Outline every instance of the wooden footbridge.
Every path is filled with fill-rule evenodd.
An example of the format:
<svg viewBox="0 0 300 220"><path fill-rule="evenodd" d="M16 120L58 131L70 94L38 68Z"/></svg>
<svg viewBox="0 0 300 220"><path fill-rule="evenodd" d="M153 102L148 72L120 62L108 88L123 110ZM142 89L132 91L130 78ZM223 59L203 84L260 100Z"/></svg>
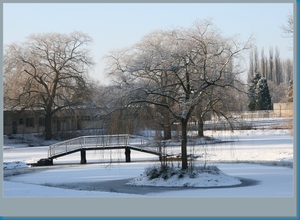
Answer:
<svg viewBox="0 0 300 220"><path fill-rule="evenodd" d="M125 134L121 135L104 135L84 136L57 143L49 146L48 154L48 158L42 159L38 161L37 165L53 165L53 159L57 158L74 153L80 152L80 164L86 164L86 151L91 150L98 150L121 149L125 149L125 161L130 162L131 160L130 155L132 150L158 155L160 158L163 156L160 148L155 145L152 140L150 141L143 137Z"/></svg>

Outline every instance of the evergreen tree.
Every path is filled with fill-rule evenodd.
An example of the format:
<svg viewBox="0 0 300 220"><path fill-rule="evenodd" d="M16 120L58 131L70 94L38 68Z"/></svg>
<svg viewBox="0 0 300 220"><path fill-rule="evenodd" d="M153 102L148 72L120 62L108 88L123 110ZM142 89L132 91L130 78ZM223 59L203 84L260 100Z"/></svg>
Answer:
<svg viewBox="0 0 300 220"><path fill-rule="evenodd" d="M271 98L270 93L268 87L267 80L266 78L262 78L257 82L256 89L257 98L256 101L256 105L255 109L258 110L271 110Z"/></svg>
<svg viewBox="0 0 300 220"><path fill-rule="evenodd" d="M273 47L270 47L269 52L269 56L265 56L265 52L263 47L259 58L257 47L254 47L249 55L249 66L247 76L247 82L250 86L248 97L249 98L248 109L253 112L256 109L254 100L255 100L254 94L255 94L253 82L252 81L256 74L259 73L268 81L268 87L272 101L276 103L277 102L292 102L292 90L289 82L293 77L293 63L291 59L287 59L283 60L280 57L280 52L278 48L279 47L275 47L275 54Z"/></svg>
<svg viewBox="0 0 300 220"><path fill-rule="evenodd" d="M256 86L258 82L261 78L261 75L258 73L254 73L254 74L251 80L248 94L249 100L249 102L248 107L250 111L255 111L256 109L256 104L257 96L256 91L257 93L256 89Z"/></svg>
<svg viewBox="0 0 300 220"><path fill-rule="evenodd" d="M271 105L271 98L267 82L267 79L262 77L259 73L255 73L251 81L248 95L249 99L249 102L248 107L250 111L261 110L270 110L272 106Z"/></svg>

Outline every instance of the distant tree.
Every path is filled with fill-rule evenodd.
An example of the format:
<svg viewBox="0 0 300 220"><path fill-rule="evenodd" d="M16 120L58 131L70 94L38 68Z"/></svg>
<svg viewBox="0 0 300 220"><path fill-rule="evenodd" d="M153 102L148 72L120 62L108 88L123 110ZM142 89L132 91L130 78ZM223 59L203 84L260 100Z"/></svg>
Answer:
<svg viewBox="0 0 300 220"><path fill-rule="evenodd" d="M274 56L273 47L270 47L269 50L269 68L268 68L269 70L267 75L267 79L271 81L274 81Z"/></svg>
<svg viewBox="0 0 300 220"><path fill-rule="evenodd" d="M288 92L287 99L288 102L293 102L293 80L290 80Z"/></svg>
<svg viewBox="0 0 300 220"><path fill-rule="evenodd" d="M256 46L254 46L254 47L251 51L249 55L249 62L248 77L247 82L250 83L252 79L254 74L258 72L259 72L260 69L259 60L258 50Z"/></svg>
<svg viewBox="0 0 300 220"><path fill-rule="evenodd" d="M288 38L292 38L293 40L294 24L294 20L292 12L290 10L290 12L287 17L286 25L281 25L280 27L283 33L283 37ZM292 47L288 47L289 50L291 50L294 48Z"/></svg>
<svg viewBox="0 0 300 220"><path fill-rule="evenodd" d="M254 61L253 54L253 50L251 50L249 54L249 66L247 78L247 83L251 83L252 78L254 73Z"/></svg>
<svg viewBox="0 0 300 220"><path fill-rule="evenodd" d="M294 23L293 14L291 12L291 10L287 17L286 25L281 25L280 27L282 30L285 37L289 37L291 38L293 37Z"/></svg>
<svg viewBox="0 0 300 220"><path fill-rule="evenodd" d="M283 69L284 83L288 84L288 86L293 79L293 63L291 59L287 59L283 61L282 65Z"/></svg>
<svg viewBox="0 0 300 220"><path fill-rule="evenodd" d="M267 67L267 63L264 53L264 48L262 48L261 53L261 63L260 61L261 65L261 70L260 68L262 76L263 77L267 78L266 77Z"/></svg>
<svg viewBox="0 0 300 220"><path fill-rule="evenodd" d="M244 92L245 86L242 84L236 83L233 87L229 87L225 90L221 88L217 87L212 87L207 91L202 93L198 104L195 108L195 118L197 122L198 128L198 136L203 138L204 134L204 127L205 121L210 120L212 115L220 120L225 119L229 125L233 130L233 118L231 113L234 111L243 111L243 105L248 103L244 102L243 98L246 92ZM226 68L227 77L231 77L234 72L233 66L229 65L227 69Z"/></svg>
<svg viewBox="0 0 300 220"><path fill-rule="evenodd" d="M268 83L269 92L273 103L282 102L287 99L287 95L288 91L289 83L293 78L293 63L291 59L282 60L280 57L280 53L278 47L275 47L275 56L273 51L273 47L270 47L269 52L269 57L265 57L264 51L263 47L261 51L261 56L259 60L259 69L254 67L258 67L257 62L258 59L255 50L252 50L249 57L249 62L248 77L247 81L249 85L253 84L252 82L254 74L259 72L262 78L266 78ZM251 100L251 96L255 93L251 92L250 91L254 88L250 86L249 90L249 94L248 96L249 100L249 104L248 109L254 110L254 104Z"/></svg>
<svg viewBox="0 0 300 220"><path fill-rule="evenodd" d="M151 117L153 122L159 126L157 130L158 130L157 134L159 134L158 137L164 140L168 140L172 138L172 131L171 127L173 124L175 120L171 118L173 117L172 116L169 112L169 111L162 107L157 105L155 105L148 109L150 110L148 111ZM163 132L162 134L158 131L162 130Z"/></svg>
<svg viewBox="0 0 300 220"><path fill-rule="evenodd" d="M254 111L258 109L256 109L257 93L257 87L256 89L258 81L261 79L261 75L259 73L255 73L252 77L249 88L248 94L249 102L248 107L249 111Z"/></svg>
<svg viewBox="0 0 300 220"><path fill-rule="evenodd" d="M25 109L42 110L45 117L45 139L52 139L52 118L55 113L62 109L77 106L87 101L90 96L88 77L88 69L93 66L93 62L87 47L92 41L91 37L81 32L73 32L69 34L52 33L36 34L29 36L25 42L19 43L15 43L5 46L3 66L4 66L5 92L5 108L24 110Z"/></svg>
<svg viewBox="0 0 300 220"><path fill-rule="evenodd" d="M258 50L256 46L254 48L254 72L259 72L259 59Z"/></svg>
<svg viewBox="0 0 300 220"><path fill-rule="evenodd" d="M262 78L258 80L256 87L256 92L257 96L255 108L257 110L271 110L272 108L271 98L268 87L267 80L264 78Z"/></svg>
<svg viewBox="0 0 300 220"><path fill-rule="evenodd" d="M278 85L275 83L271 81L268 81L268 86L271 97L272 103L286 102L288 90L288 85L286 83L282 83Z"/></svg>
<svg viewBox="0 0 300 220"><path fill-rule="evenodd" d="M249 102L248 107L250 111L263 110L269 110L272 108L271 103L271 98L267 82L267 80L258 73L254 74L254 75L249 88L249 94L248 92Z"/></svg>
<svg viewBox="0 0 300 220"><path fill-rule="evenodd" d="M278 47L276 47L275 50L275 60L274 58L275 64L275 79L274 79L277 85L281 84L283 81L283 80L282 63L280 59L280 53Z"/></svg>
<svg viewBox="0 0 300 220"><path fill-rule="evenodd" d="M215 108L216 107L215 105L219 102L219 98L216 95L216 93L213 94L213 92L211 88L209 93L202 93L201 96L202 96L198 103L195 107L194 113L195 115L195 119L197 123L198 136L200 137L204 137L204 124L206 120L210 118L210 116Z"/></svg>

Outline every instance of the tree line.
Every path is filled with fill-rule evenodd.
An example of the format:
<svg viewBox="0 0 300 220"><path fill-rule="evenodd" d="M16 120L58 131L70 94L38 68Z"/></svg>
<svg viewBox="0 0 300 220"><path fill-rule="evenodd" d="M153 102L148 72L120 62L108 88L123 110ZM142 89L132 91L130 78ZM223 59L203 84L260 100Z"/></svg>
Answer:
<svg viewBox="0 0 300 220"><path fill-rule="evenodd" d="M172 139L172 127L180 125L182 169L187 169L187 155L188 125L191 121L198 123L198 136L204 136L204 122L212 116L225 120L231 124L234 119L229 112L247 109L248 85L241 80L240 76L245 70L242 64L246 52L250 50L253 45L251 36L243 43L235 36L225 37L217 27L209 20L195 21L189 28L173 28L169 30L156 30L146 35L138 42L130 47L114 50L105 56L107 63L106 73L113 79L111 85L107 86L100 85L89 77L88 73L94 64L89 48L92 40L89 36L81 32L73 32L69 34L51 33L31 35L25 42L6 45L4 49L4 108L20 111L27 109L36 110L44 110L46 139L52 139L51 119L60 109L67 109L71 111L79 107L96 107L100 109L97 116L109 119L105 125L107 129L114 133L124 132L129 133L139 124L163 131L161 139ZM292 66L278 61L279 57L276 51L274 58L267 60L262 56L260 62L255 49L249 70L249 76L260 71L262 76L272 80L280 85L288 80L292 73Z"/></svg>
<svg viewBox="0 0 300 220"><path fill-rule="evenodd" d="M262 77L266 78L270 82L272 82L278 86L282 83L289 84L293 79L293 63L291 59L280 59L280 52L278 48L279 47L275 47L275 53L273 47L269 47L269 54L265 56L264 48L261 49L260 57L257 47L253 47L255 48L251 50L249 58L248 83L250 82L252 77L255 73L260 73Z"/></svg>
<svg viewBox="0 0 300 220"><path fill-rule="evenodd" d="M280 59L280 52L278 48L279 47L275 47L275 52L273 47L269 47L269 54L265 56L264 48L261 49L260 56L257 47L254 47L251 51L249 57L248 82L250 86L249 90L249 105L248 103L249 110L268 110L272 109L272 104L280 102L288 102L292 101L292 97L293 73L293 63L291 59ZM264 104L259 104L260 102L264 102ZM260 85L256 84L260 82ZM265 91L260 91L263 89Z"/></svg>

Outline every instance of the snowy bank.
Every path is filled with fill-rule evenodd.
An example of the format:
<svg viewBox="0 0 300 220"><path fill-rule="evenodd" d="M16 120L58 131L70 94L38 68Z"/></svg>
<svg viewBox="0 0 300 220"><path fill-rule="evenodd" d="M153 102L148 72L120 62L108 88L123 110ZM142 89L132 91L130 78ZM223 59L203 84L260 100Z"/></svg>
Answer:
<svg viewBox="0 0 300 220"><path fill-rule="evenodd" d="M26 168L30 167L24 162L20 161L13 161L11 162L3 162L3 170L10 170L15 169Z"/></svg>
<svg viewBox="0 0 300 220"><path fill-rule="evenodd" d="M210 187L231 186L238 185L242 183L238 178L227 175L220 170L215 166L209 166L205 168L201 167L194 167L193 170L188 170L184 171L177 168L170 168L165 172L159 174L159 169L155 167L151 167L147 168L145 172L141 176L136 178L132 180L127 183L128 185L141 186L179 187Z"/></svg>

